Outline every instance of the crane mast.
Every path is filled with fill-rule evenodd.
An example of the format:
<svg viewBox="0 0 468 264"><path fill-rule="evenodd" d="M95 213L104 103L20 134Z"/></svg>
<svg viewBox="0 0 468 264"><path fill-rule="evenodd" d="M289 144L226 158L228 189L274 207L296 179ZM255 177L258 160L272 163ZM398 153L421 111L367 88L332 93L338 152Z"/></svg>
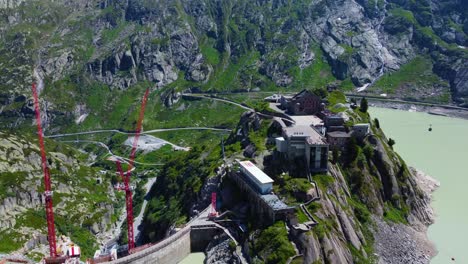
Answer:
<svg viewBox="0 0 468 264"><path fill-rule="evenodd" d="M120 161L116 160L116 165L119 173L124 181L124 190L126 194L126 203L128 238L128 248L130 253L135 247L135 242L133 220L132 191L130 185L131 171L132 171L138 144L139 137L140 137L143 119L147 101L149 93L149 89L147 89L143 98L140 111L136 130L131 152L130 155L130 159L126 173L123 173Z"/></svg>
<svg viewBox="0 0 468 264"><path fill-rule="evenodd" d="M48 231L48 239L49 243L50 257L57 257L56 248L56 238L54 222L53 203L52 196L51 183L50 172L47 163L46 154L44 144L43 132L42 127L41 120L39 103L36 85L34 82L32 85L32 89L34 100L35 115L36 119L39 140L42 166L44 177L45 194L46 215Z"/></svg>

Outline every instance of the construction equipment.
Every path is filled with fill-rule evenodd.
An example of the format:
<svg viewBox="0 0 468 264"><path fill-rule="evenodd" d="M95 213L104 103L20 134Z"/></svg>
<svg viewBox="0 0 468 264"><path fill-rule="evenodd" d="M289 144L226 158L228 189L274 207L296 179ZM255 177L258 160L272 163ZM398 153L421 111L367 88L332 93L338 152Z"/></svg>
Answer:
<svg viewBox="0 0 468 264"><path fill-rule="evenodd" d="M130 182L131 172L132 171L139 139L141 132L142 124L147 101L149 93L149 89L147 89L143 98L136 130L129 161L127 171L124 173L122 169L120 161L118 159L116 162L117 169L123 180L124 184L123 189L126 194L126 205L127 219L128 241L128 248L130 255L135 246L135 242L133 220L132 190L130 186Z"/></svg>
<svg viewBox="0 0 468 264"><path fill-rule="evenodd" d="M47 163L46 154L44 146L44 141L41 120L39 104L38 96L35 82L32 85L32 89L34 100L35 115L36 119L39 140L43 173L44 173L45 196L46 214L47 223L48 231L48 236L50 255L51 259L57 257L56 248L56 238L54 222L53 206L51 185L51 181L49 169Z"/></svg>
<svg viewBox="0 0 468 264"><path fill-rule="evenodd" d="M32 89L34 100L35 115L36 119L39 141L42 167L44 175L44 182L45 190L44 194L45 198L46 214L50 257L44 258L43 262L48 264L57 263L79 263L79 258L81 254L81 251L79 247L71 243L66 250L67 255L59 254L63 252L57 248L55 228L54 222L53 203L52 197L53 193L51 186L51 179L46 156L41 118L37 88L35 83L32 84Z"/></svg>
<svg viewBox="0 0 468 264"><path fill-rule="evenodd" d="M212 192L211 201L211 206L210 211L208 215L209 218L214 218L218 216L218 213L216 209L216 192Z"/></svg>

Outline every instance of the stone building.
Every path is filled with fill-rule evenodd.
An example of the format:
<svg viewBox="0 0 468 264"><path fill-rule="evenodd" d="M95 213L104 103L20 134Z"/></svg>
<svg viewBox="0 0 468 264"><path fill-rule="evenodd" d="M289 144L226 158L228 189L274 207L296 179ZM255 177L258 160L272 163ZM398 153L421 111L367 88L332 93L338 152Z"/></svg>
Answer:
<svg viewBox="0 0 468 264"><path fill-rule="evenodd" d="M335 131L331 132L327 132L327 141L329 144L330 149L335 149L343 151L348 143L351 137L351 133L340 131Z"/></svg>
<svg viewBox="0 0 468 264"><path fill-rule="evenodd" d="M360 124L355 124L352 129L353 133L353 136L359 139L362 139L367 136L371 132L370 127L371 126L367 123L364 123Z"/></svg>
<svg viewBox="0 0 468 264"><path fill-rule="evenodd" d="M308 167L311 172L327 171L328 155L329 150L328 145L323 138L313 127L304 125L298 126L284 127L282 133L283 137L277 138L276 141L278 151L286 154L287 158L291 160L300 157L305 157Z"/></svg>
<svg viewBox="0 0 468 264"><path fill-rule="evenodd" d="M291 98L288 98L283 96L280 100L281 106L285 109L287 109L288 113L294 115L310 115L317 114L321 110L322 106L322 101L320 97L311 92L307 90L303 90Z"/></svg>
<svg viewBox="0 0 468 264"><path fill-rule="evenodd" d="M274 223L276 220L285 219L290 215L295 213L295 208L287 205L279 199L279 197L272 192L272 186L273 180L262 171L249 161L241 161L238 168L235 167L228 172L227 177L234 181L249 202L250 213L256 216L259 221L268 224Z"/></svg>

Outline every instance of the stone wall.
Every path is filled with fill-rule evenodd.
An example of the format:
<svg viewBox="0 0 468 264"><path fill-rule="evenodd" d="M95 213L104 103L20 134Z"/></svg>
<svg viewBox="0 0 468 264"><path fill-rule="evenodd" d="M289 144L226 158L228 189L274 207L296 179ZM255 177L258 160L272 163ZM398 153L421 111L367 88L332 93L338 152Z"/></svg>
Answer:
<svg viewBox="0 0 468 264"><path fill-rule="evenodd" d="M175 264L179 262L189 255L192 252L203 252L209 243L214 237L223 231L214 225L210 225L208 226L189 226L184 228L173 235L153 246L125 257L108 263L119 264L133 263L140 264L146 263L157 264Z"/></svg>
<svg viewBox="0 0 468 264"><path fill-rule="evenodd" d="M136 253L114 261L109 263L119 264L132 263L141 264L145 263L160 264L175 264L183 260L186 256L190 254L191 250L191 227L186 227L178 232L172 236L164 240L153 246Z"/></svg>

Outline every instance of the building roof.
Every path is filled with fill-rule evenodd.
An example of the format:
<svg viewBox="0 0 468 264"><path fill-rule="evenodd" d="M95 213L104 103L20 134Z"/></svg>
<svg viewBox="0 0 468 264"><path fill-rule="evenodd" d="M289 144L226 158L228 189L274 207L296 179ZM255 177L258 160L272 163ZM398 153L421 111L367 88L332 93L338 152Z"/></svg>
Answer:
<svg viewBox="0 0 468 264"><path fill-rule="evenodd" d="M315 131L316 134L316 132L311 126L303 125L296 125L292 126L283 128L284 134L285 132L286 137L290 138L293 137L307 137L312 136Z"/></svg>
<svg viewBox="0 0 468 264"><path fill-rule="evenodd" d="M306 115L296 116L292 115L294 116L290 116L295 122L298 125L311 125L315 126L319 125L323 125L323 120L318 117L314 115Z"/></svg>
<svg viewBox="0 0 468 264"><path fill-rule="evenodd" d="M340 131L336 131L332 132L328 132L327 135L331 137L338 138L347 138L351 137L351 134L346 132Z"/></svg>
<svg viewBox="0 0 468 264"><path fill-rule="evenodd" d="M370 124L368 123L358 123L360 124L356 124L352 127L365 127L369 128L370 126Z"/></svg>
<svg viewBox="0 0 468 264"><path fill-rule="evenodd" d="M239 164L245 169L251 173L251 175L255 177L260 183L264 184L269 183L273 183L274 181L266 174L251 162L247 160L248 161L240 161Z"/></svg>
<svg viewBox="0 0 468 264"><path fill-rule="evenodd" d="M327 144L323 141L322 137L313 127L309 126L299 125L295 125L297 126L294 126L283 128L284 134L285 134L287 138L304 138L306 139L308 144L313 145L320 145Z"/></svg>
<svg viewBox="0 0 468 264"><path fill-rule="evenodd" d="M325 118L330 119L335 119L339 120L343 119L343 120L345 119L341 116L337 115L330 115Z"/></svg>
<svg viewBox="0 0 468 264"><path fill-rule="evenodd" d="M292 97L292 99L296 99L301 98L309 94L313 96L318 96L316 95L310 91L305 89L301 91Z"/></svg>
<svg viewBox="0 0 468 264"><path fill-rule="evenodd" d="M273 194L268 194L266 195L261 195L261 198L274 210L279 210L291 208L279 199L277 195Z"/></svg>

